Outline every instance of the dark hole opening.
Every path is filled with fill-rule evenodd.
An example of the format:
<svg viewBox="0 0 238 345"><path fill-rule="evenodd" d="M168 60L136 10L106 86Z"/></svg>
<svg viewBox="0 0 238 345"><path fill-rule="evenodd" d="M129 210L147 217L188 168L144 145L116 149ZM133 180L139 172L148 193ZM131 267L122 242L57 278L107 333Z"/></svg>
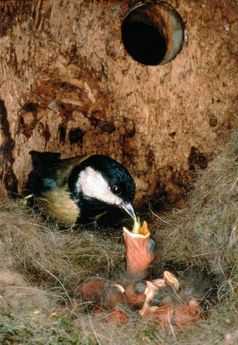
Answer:
<svg viewBox="0 0 238 345"><path fill-rule="evenodd" d="M122 36L122 40L125 48L130 55L137 61L143 64L148 65L158 65L162 60L165 54L167 49L167 45L166 40L163 34L154 26L150 23L145 22L141 21L131 20L129 16L124 21L121 28Z"/></svg>

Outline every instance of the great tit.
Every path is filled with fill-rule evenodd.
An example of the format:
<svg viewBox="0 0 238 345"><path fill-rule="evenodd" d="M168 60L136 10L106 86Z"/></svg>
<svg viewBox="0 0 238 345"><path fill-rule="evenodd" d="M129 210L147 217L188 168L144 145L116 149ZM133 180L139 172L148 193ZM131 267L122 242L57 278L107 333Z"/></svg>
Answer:
<svg viewBox="0 0 238 345"><path fill-rule="evenodd" d="M135 184L132 177L126 168L113 159L107 156L96 154L88 156L79 156L67 159L60 159L60 153L30 151L33 167L28 177L26 188L27 193L33 195L38 205L45 210L48 215L59 223L67 226L71 226L78 222L83 222L92 221L112 207L117 207L126 211L135 221L136 217L132 203L135 193Z"/></svg>

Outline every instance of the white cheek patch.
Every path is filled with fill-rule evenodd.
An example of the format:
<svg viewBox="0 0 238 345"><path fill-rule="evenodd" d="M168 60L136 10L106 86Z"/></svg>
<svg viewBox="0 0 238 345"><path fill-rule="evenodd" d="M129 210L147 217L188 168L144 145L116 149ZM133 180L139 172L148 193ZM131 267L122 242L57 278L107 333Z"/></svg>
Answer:
<svg viewBox="0 0 238 345"><path fill-rule="evenodd" d="M90 167L88 167L80 173L76 185L77 192L81 192L83 193L85 198L94 198L96 199L112 205L119 205L122 201L122 199L116 195L112 193L111 189L107 182L104 178L99 171L96 171Z"/></svg>

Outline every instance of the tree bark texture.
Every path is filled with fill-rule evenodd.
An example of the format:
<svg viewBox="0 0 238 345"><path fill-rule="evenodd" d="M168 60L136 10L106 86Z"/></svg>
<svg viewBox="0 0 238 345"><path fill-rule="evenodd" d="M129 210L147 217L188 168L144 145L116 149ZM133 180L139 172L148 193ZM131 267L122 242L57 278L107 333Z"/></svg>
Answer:
<svg viewBox="0 0 238 345"><path fill-rule="evenodd" d="M145 66L133 60L124 49L121 39L121 23L130 5L131 1L61 0L12 0L0 3L0 179L0 192L11 195L21 192L32 167L29 150L60 152L62 158L95 152L109 155L124 164L135 178L138 202L160 197L172 202L178 200L189 188L192 174L197 170L205 168L217 147L223 142L229 129L233 126L237 107L238 62L237 57L238 6L236 0L192 0L170 1L184 20L186 27L187 41L175 59L166 65L156 66Z"/></svg>

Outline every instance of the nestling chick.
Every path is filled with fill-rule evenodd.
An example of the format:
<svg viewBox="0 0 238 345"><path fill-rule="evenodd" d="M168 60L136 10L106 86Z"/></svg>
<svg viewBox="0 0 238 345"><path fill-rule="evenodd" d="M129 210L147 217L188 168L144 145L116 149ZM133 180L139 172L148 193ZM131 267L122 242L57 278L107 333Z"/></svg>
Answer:
<svg viewBox="0 0 238 345"><path fill-rule="evenodd" d="M26 188L27 192L34 195L39 205L45 209L47 213L59 223L68 226L74 225L77 222L91 221L111 207L117 207L124 210L134 219L135 213L132 204L135 192L135 184L127 169L118 162L107 156L95 154L90 156L79 156L67 159L60 159L60 153L44 153L31 151L33 166L33 171L29 174L28 181Z"/></svg>

